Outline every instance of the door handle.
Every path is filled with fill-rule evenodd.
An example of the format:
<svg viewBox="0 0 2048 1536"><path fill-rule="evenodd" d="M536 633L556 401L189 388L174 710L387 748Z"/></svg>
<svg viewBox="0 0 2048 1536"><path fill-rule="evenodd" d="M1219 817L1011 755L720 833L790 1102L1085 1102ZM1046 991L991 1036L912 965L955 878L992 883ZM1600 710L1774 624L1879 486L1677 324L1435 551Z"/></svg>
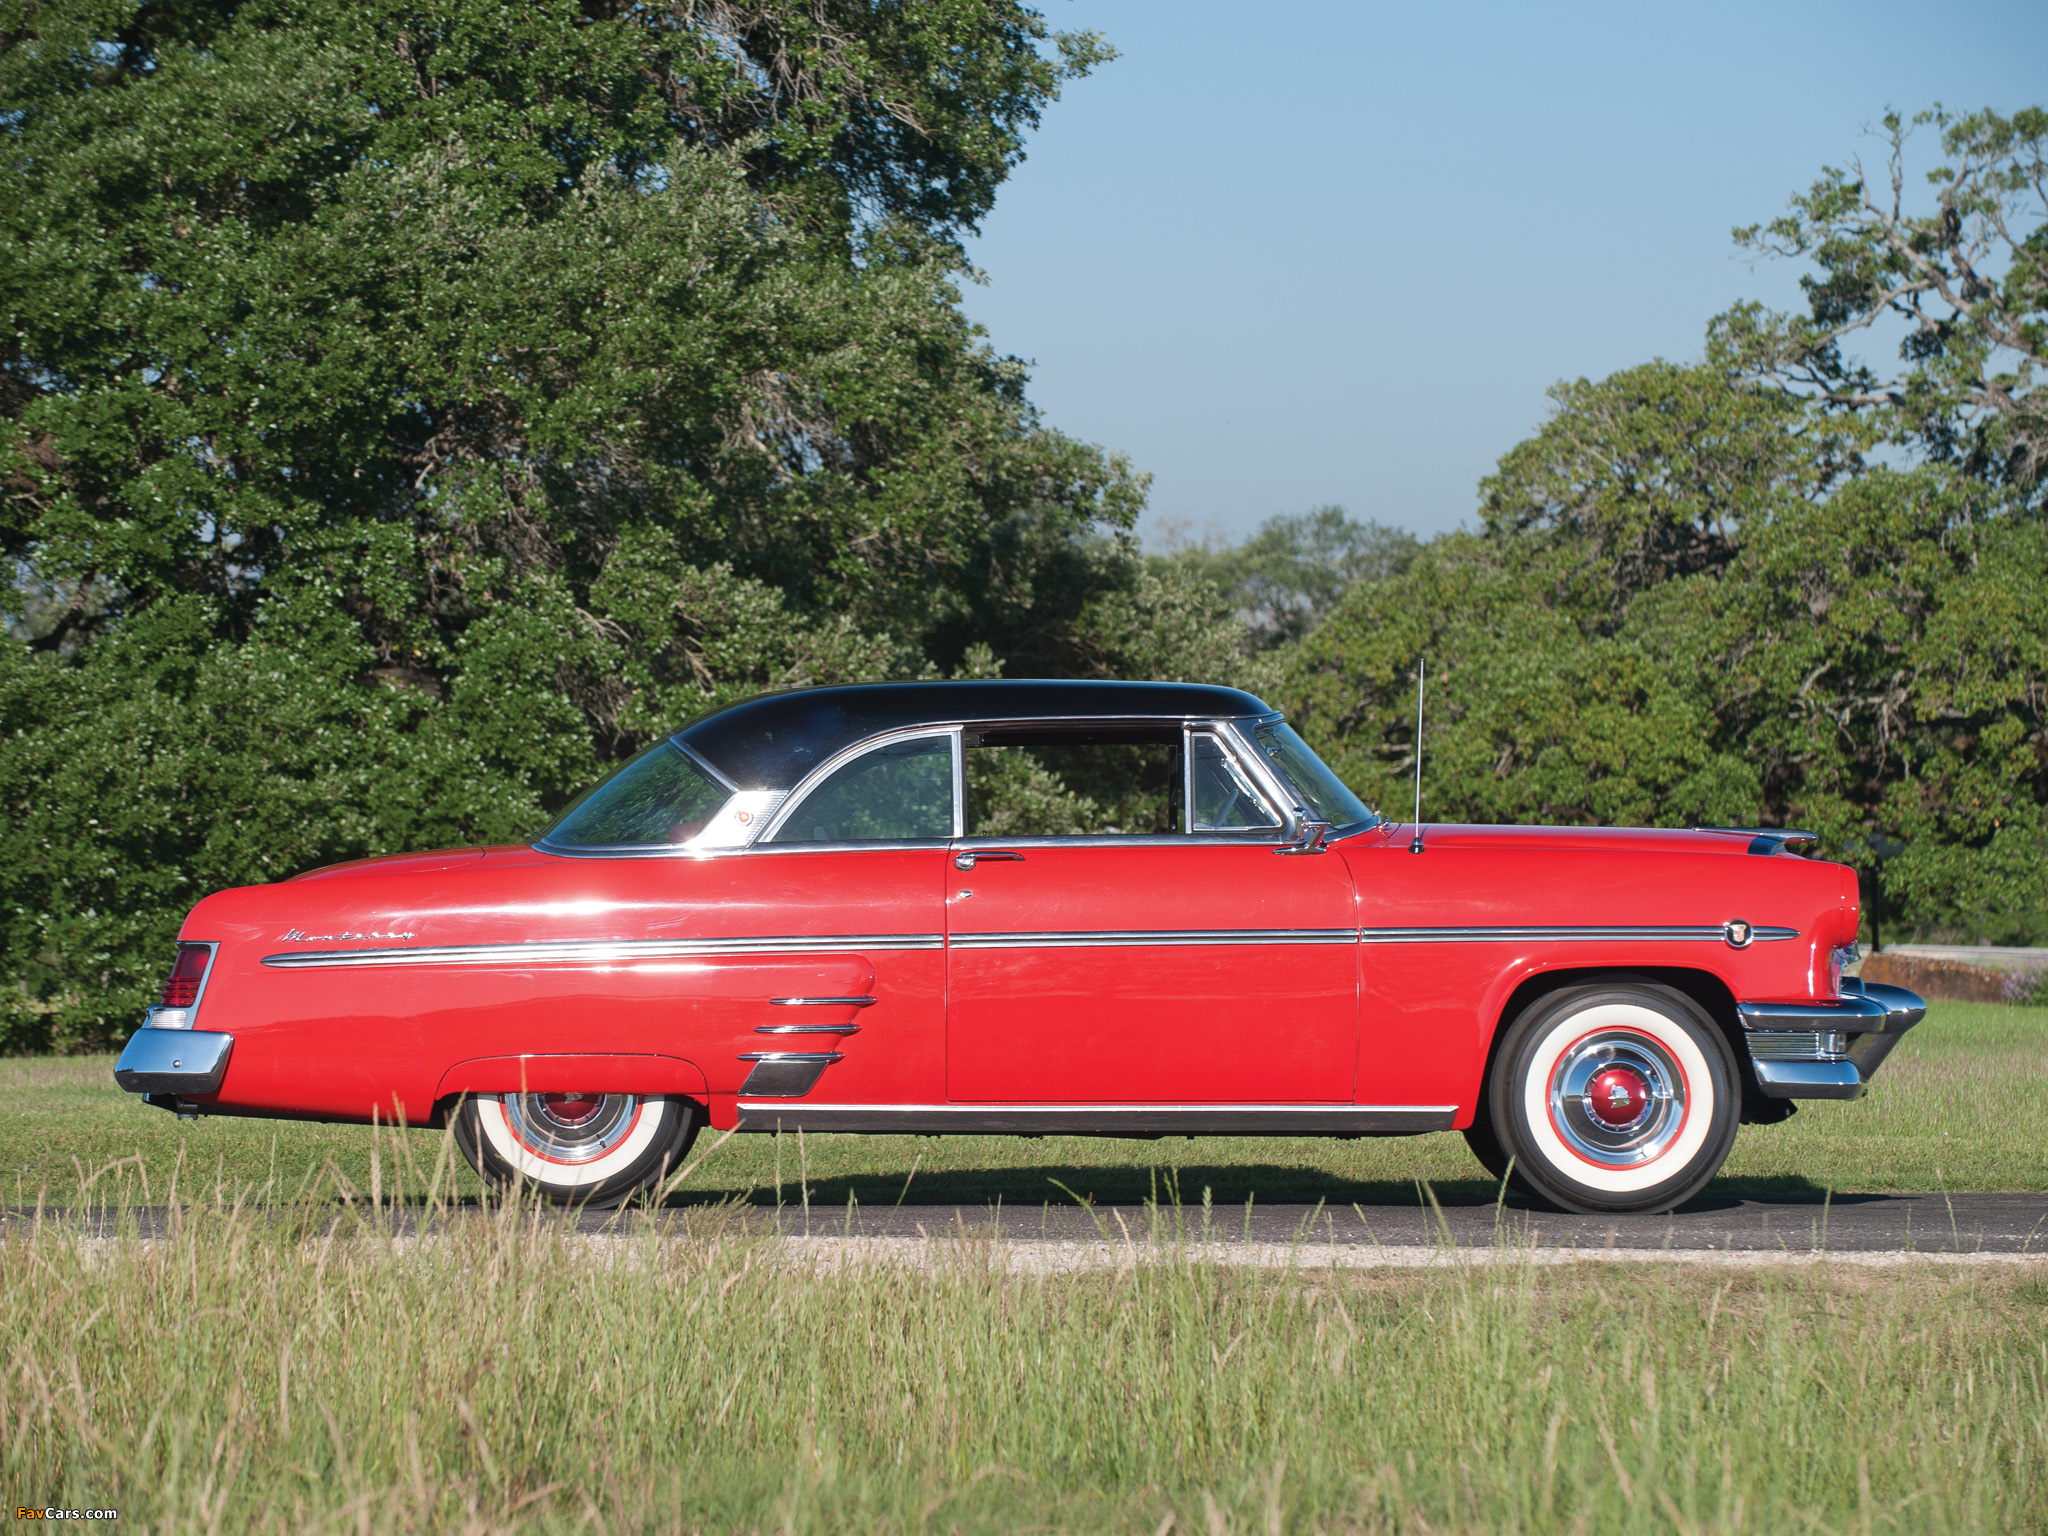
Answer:
<svg viewBox="0 0 2048 1536"><path fill-rule="evenodd" d="M1025 856L1019 852L1002 850L963 850L955 855L954 866L961 871L971 871L979 861L1006 861L1023 862Z"/></svg>

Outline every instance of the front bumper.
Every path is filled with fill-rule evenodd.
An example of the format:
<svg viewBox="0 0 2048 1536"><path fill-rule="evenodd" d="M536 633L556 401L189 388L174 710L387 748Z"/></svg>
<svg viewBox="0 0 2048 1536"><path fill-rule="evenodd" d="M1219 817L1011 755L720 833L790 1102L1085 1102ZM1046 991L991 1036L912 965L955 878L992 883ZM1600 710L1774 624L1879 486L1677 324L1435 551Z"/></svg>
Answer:
<svg viewBox="0 0 2048 1536"><path fill-rule="evenodd" d="M171 1094L190 1099L219 1091L234 1043L232 1034L145 1027L133 1035L113 1070L117 1085L130 1092L148 1094Z"/></svg>
<svg viewBox="0 0 2048 1536"><path fill-rule="evenodd" d="M1746 1033L1758 1086L1766 1096L1774 1098L1856 1099L1863 1094L1869 1080L1902 1036L1925 1016L1926 1002L1906 989L1844 977L1840 1002L1819 1004L1742 1002L1736 1006Z"/></svg>

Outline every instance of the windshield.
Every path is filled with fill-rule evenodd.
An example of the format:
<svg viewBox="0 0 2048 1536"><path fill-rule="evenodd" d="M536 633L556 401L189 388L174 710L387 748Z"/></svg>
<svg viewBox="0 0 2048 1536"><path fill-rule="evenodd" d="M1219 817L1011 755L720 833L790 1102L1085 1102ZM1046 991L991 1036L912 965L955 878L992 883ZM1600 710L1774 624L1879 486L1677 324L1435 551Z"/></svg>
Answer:
<svg viewBox="0 0 2048 1536"><path fill-rule="evenodd" d="M1297 794L1314 819L1324 821L1335 827L1344 827L1377 819L1358 797L1322 762L1292 728L1283 723L1257 727L1253 736L1269 764Z"/></svg>
<svg viewBox="0 0 2048 1536"><path fill-rule="evenodd" d="M697 836L732 794L671 742L664 741L633 759L576 803L544 836L544 841L564 847L610 847L682 844Z"/></svg>

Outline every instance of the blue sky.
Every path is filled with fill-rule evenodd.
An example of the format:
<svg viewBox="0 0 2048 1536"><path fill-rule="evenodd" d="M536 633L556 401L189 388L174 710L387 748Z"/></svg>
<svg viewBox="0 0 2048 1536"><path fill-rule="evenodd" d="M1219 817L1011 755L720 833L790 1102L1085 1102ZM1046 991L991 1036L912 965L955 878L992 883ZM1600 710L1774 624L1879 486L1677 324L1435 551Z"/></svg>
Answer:
<svg viewBox="0 0 2048 1536"><path fill-rule="evenodd" d="M1545 417L1545 387L1561 378L1600 376L1652 357L1696 358L1707 320L1743 296L1796 305L1798 271L1785 262L1753 266L1729 242L1730 227L1771 217L1827 163L1879 162L1883 146L1863 135L1887 108L2048 105L2048 4L1430 5L1277 0L1251 7L1200 0L1038 0L1054 27L1100 29L1123 54L1054 104L970 253L990 281L966 289L966 306L1001 350L1032 362L1032 397L1052 427L1126 453L1155 479L1144 529L1155 544L1170 521L1233 538L1271 515L1328 503L1428 534L1471 521L1479 477Z"/></svg>

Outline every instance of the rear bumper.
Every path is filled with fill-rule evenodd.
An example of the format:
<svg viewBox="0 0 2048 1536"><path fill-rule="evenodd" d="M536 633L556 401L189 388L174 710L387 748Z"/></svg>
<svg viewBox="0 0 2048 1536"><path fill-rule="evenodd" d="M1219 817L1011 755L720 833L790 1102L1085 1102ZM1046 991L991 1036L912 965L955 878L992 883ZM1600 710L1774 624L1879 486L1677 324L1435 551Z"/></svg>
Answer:
<svg viewBox="0 0 2048 1536"><path fill-rule="evenodd" d="M1856 1099L1901 1037L1925 1016L1926 1002L1906 989L1844 978L1840 1002L1818 1004L1742 1002L1736 1006L1748 1038L1752 1064L1760 1091L1772 1098Z"/></svg>
<svg viewBox="0 0 2048 1536"><path fill-rule="evenodd" d="M189 1098L215 1093L220 1088L234 1043L232 1034L146 1027L135 1032L114 1068L116 1084L131 1093L168 1094Z"/></svg>

